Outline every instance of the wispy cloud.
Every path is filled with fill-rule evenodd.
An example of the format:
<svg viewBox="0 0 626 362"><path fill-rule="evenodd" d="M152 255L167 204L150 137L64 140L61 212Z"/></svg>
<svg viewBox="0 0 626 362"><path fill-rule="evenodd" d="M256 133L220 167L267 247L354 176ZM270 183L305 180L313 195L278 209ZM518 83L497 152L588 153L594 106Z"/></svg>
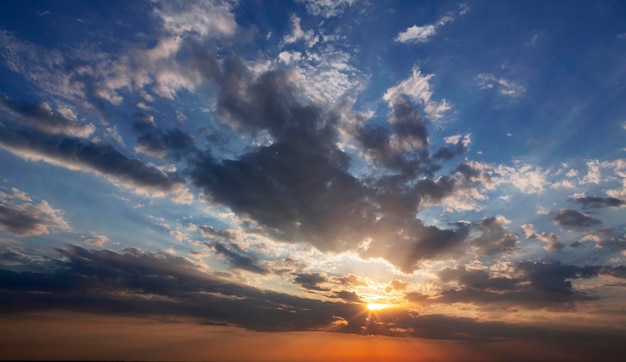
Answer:
<svg viewBox="0 0 626 362"><path fill-rule="evenodd" d="M521 96L525 91L525 87L517 82L503 78L503 77L498 78L492 74L488 73L479 73L475 78L477 84L480 89L493 89L497 90L500 94L508 96L515 98Z"/></svg>
<svg viewBox="0 0 626 362"><path fill-rule="evenodd" d="M446 15L438 19L435 23L419 26L415 25L411 26L404 31L399 33L394 40L395 42L404 43L420 43L427 42L432 37L437 34L437 30L448 23L453 22L457 17L465 14L469 9L468 5L462 4L457 12Z"/></svg>

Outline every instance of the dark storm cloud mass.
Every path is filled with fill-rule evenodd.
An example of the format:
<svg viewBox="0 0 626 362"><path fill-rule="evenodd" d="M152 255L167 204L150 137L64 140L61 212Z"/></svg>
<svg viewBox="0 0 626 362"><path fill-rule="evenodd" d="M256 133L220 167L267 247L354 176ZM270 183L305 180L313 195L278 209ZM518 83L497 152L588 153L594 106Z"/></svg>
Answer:
<svg viewBox="0 0 626 362"><path fill-rule="evenodd" d="M579 212L575 210L567 209L561 209L555 217L554 215L553 221L554 223L563 227L567 229L576 230L582 230L593 227L601 225L602 221Z"/></svg>
<svg viewBox="0 0 626 362"><path fill-rule="evenodd" d="M33 129L13 128L6 125L0 125L0 146L17 154L49 160L55 163L71 169L79 169L98 172L110 176L142 191L173 192L185 185L185 181L179 176L165 173L140 160L128 158L110 145L93 142L68 136L52 135L45 134Z"/></svg>
<svg viewBox="0 0 626 362"><path fill-rule="evenodd" d="M379 179L368 185L348 172L351 162L350 157L337 147L340 114L331 107L324 109L306 100L291 71L269 71L256 77L236 58L228 58L218 63L208 51L196 49L197 64L207 78L218 90L218 108L223 122L240 131L254 133L267 130L273 141L270 145L259 146L236 159L217 160L207 151L201 152L192 160L189 172L195 185L203 190L211 201L227 205L234 211L254 220L272 237L289 242L308 242L322 251L336 251L355 250L357 245L371 237L373 245L362 255L383 257L408 272L413 270L417 261L426 258L435 258L459 247L467 235L465 228L447 230L425 225L414 216L422 194L436 202L453 192L456 185L465 183L449 177L420 181L417 186L408 184L419 175L431 175L437 168L428 155L428 142L425 122L413 105L402 98L395 102L387 127L380 129L370 125L358 126L353 132L367 154L379 165L400 174ZM402 241L389 241L387 235L405 233Z"/></svg>
<svg viewBox="0 0 626 362"><path fill-rule="evenodd" d="M621 207L625 205L624 201L613 197L606 197L606 198L594 196L587 196L583 197L576 197L571 200L581 205L585 208L591 208L591 209L595 208L616 207Z"/></svg>
<svg viewBox="0 0 626 362"><path fill-rule="evenodd" d="M440 315L423 315L398 309L383 310L374 315L368 315L361 304L314 300L237 284L216 278L201 271L187 259L162 253L149 253L136 249L126 249L120 252L105 250L89 250L74 246L57 250L61 257L45 266L46 272L37 271L37 265L25 273L0 269L0 301L2 314L32 311L63 310L117 315L191 317L202 323L230 324L257 331L302 331L323 329L339 332L396 336L410 336L433 339L448 339L481 342L522 338L563 343L579 340L597 347L602 345L612 352L625 332L608 328L578 328L558 329L554 327L514 325L500 322L481 322L474 319ZM443 271L441 277L447 280L456 280L477 290L510 291L518 281L503 282L480 273L458 268ZM562 265L522 265L520 269L528 271L532 275L546 273L554 276L555 281L541 287L562 289L562 278L592 277L598 271ZM330 297L357 302L358 295L340 290ZM323 281L325 277L317 278L308 275L302 275L304 279ZM610 269L623 277L623 270Z"/></svg>

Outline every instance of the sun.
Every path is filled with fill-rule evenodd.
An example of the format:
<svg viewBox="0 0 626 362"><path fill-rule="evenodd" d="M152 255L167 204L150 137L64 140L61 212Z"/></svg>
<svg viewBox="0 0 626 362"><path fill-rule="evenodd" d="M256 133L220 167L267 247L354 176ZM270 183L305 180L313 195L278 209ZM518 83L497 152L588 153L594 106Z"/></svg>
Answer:
<svg viewBox="0 0 626 362"><path fill-rule="evenodd" d="M369 303L366 305L368 310L373 311L377 311L385 309L389 307L387 304L377 303Z"/></svg>

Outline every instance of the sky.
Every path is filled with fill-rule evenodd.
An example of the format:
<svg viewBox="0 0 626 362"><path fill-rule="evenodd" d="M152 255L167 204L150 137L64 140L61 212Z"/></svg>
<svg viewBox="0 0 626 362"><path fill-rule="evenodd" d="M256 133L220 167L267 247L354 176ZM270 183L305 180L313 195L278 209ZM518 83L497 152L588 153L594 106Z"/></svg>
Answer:
<svg viewBox="0 0 626 362"><path fill-rule="evenodd" d="M361 0L233 1L0 1L0 328L1 359L58 359L262 361L458 361L554 361L619 360L626 337L626 5L623 1L385 1Z"/></svg>

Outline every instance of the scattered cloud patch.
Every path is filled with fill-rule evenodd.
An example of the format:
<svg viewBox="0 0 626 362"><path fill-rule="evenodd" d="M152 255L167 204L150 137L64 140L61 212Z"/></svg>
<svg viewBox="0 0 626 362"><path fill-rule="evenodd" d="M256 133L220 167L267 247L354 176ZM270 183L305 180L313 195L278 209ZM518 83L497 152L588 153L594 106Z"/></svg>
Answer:
<svg viewBox="0 0 626 362"><path fill-rule="evenodd" d="M446 24L454 21L457 17L465 14L470 8L464 3L456 13L450 13L440 18L434 23L421 26L414 25L399 33L394 40L395 42L404 43L421 43L426 42L437 33L438 29Z"/></svg>
<svg viewBox="0 0 626 362"><path fill-rule="evenodd" d="M477 84L480 89L492 89L497 90L500 94L508 96L515 98L521 96L525 91L525 87L517 82L503 78L503 77L498 78L492 74L488 73L479 73L475 78Z"/></svg>
<svg viewBox="0 0 626 362"><path fill-rule="evenodd" d="M439 102L432 99L433 95L432 87L429 80L435 75L431 74L422 74L418 67L414 67L410 77L402 81L395 86L388 89L382 98L389 103L392 108L401 98L406 97L412 101L422 105L429 118L434 119L442 118L443 113L451 109L451 105L444 99Z"/></svg>
<svg viewBox="0 0 626 362"><path fill-rule="evenodd" d="M38 203L33 202L30 196L16 188L12 188L10 193L5 190L0 189L0 230L6 231L18 236L35 236L49 234L51 230L66 231L70 231L71 228L65 220L61 211L52 207L44 199Z"/></svg>
<svg viewBox="0 0 626 362"><path fill-rule="evenodd" d="M550 253L556 253L560 252L564 249L565 245L561 242L561 238L557 235L553 233L546 234L544 231L540 233L536 232L533 225L529 224L525 224L521 226L525 236L528 239L537 239L547 244L544 249Z"/></svg>
<svg viewBox="0 0 626 362"><path fill-rule="evenodd" d="M354 5L359 0L297 0L300 2L304 3L308 13L317 16L321 16L325 18L329 18L341 15L350 7Z"/></svg>

